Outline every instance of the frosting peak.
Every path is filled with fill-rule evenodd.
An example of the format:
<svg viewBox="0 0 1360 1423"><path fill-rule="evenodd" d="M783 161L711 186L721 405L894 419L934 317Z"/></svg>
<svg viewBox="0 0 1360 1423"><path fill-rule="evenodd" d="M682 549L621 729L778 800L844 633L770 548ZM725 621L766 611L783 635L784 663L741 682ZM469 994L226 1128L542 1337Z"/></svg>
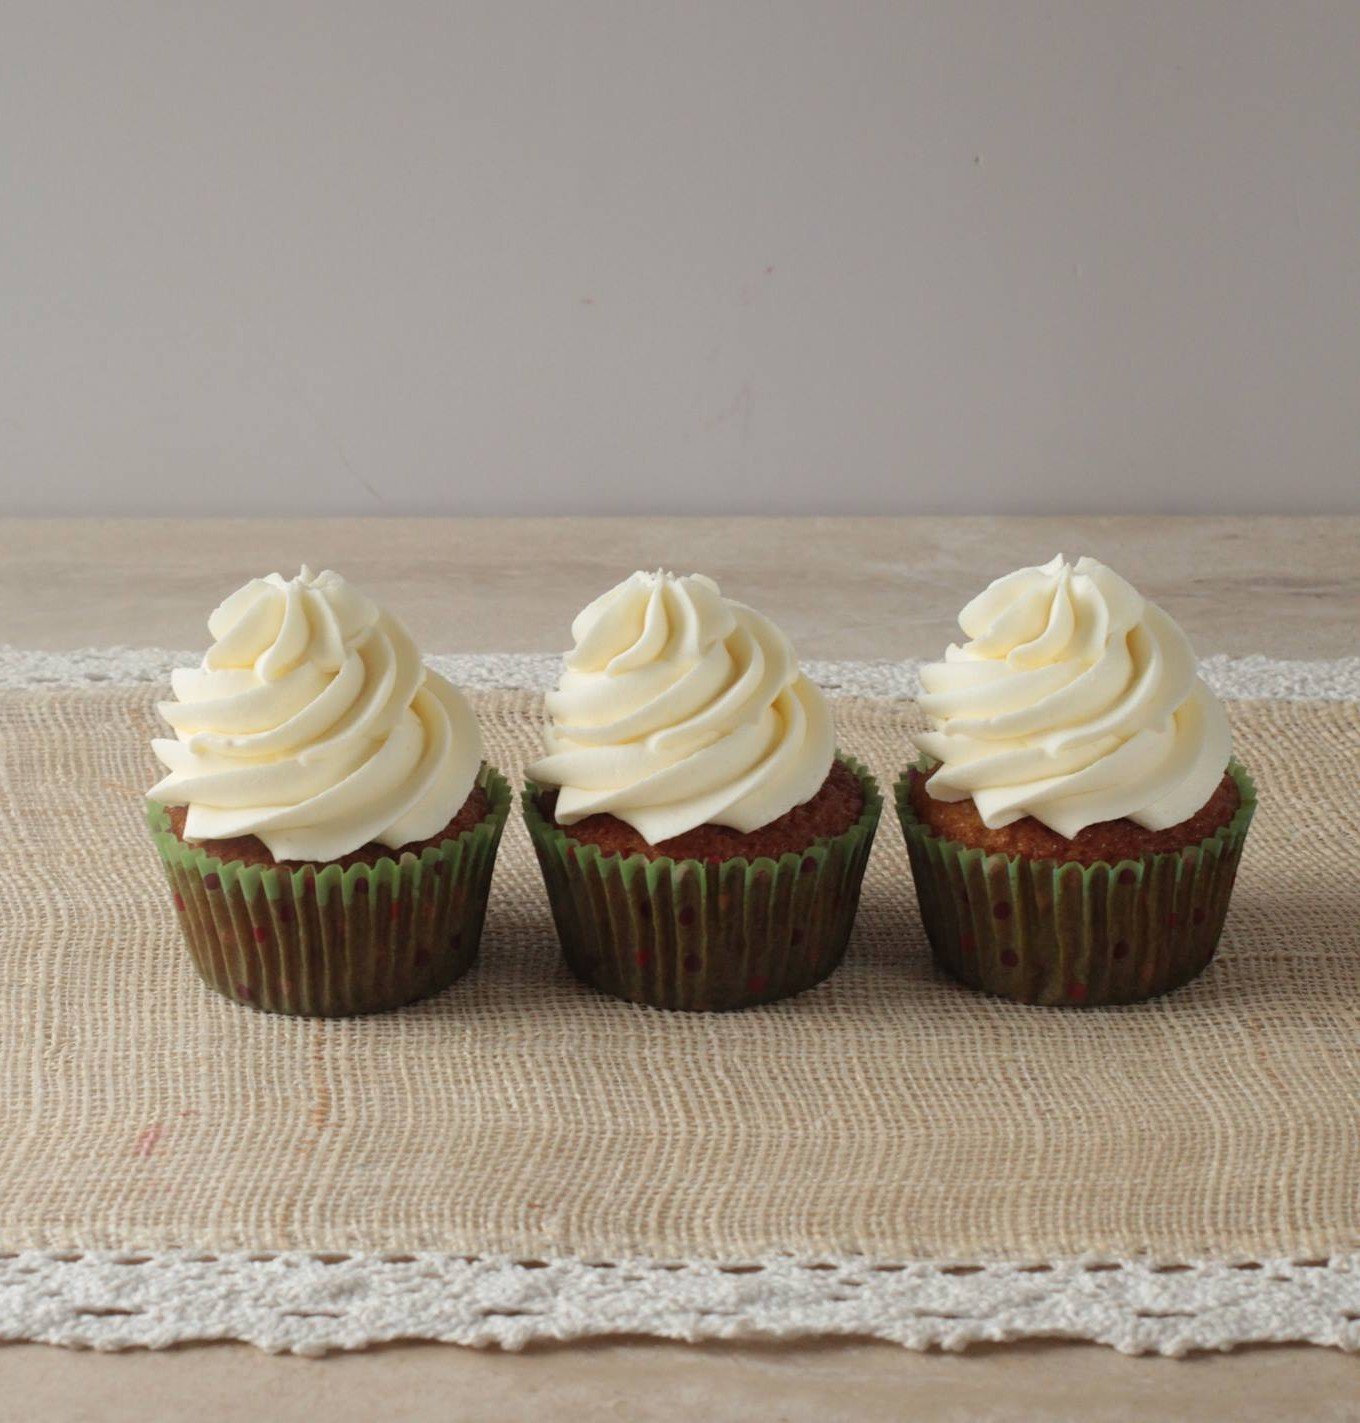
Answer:
<svg viewBox="0 0 1360 1423"><path fill-rule="evenodd" d="M410 635L401 624L333 571L314 575L305 565L296 579L274 574L254 579L222 602L207 620L213 642L200 667L172 673L174 699L158 706L177 738L152 740L153 751L170 772L148 794L153 801L188 807L184 835L193 840L256 835L277 859L330 861L373 841L393 848L434 835L455 816L472 788L483 756L479 727L468 703L450 684L425 668Z"/></svg>
<svg viewBox="0 0 1360 1423"><path fill-rule="evenodd" d="M1069 565L1060 555L1042 567L1023 568L994 582L965 606L958 620L969 641L948 647L944 661L923 668L921 705L934 729L915 738L918 747L941 764L927 786L936 799L956 801L972 797L985 824L994 829L1030 815L1069 839L1091 823L1125 817L1151 830L1167 829L1192 815L1208 800L1227 767L1231 738L1223 707L1197 674L1194 655L1186 636L1169 616L1106 566L1086 556Z"/></svg>
<svg viewBox="0 0 1360 1423"><path fill-rule="evenodd" d="M637 572L585 608L572 623L573 649L565 655L562 679L546 700L545 756L528 769L533 780L560 787L556 809L558 823L570 824L596 813L610 813L634 827L651 845L705 824L720 824L748 834L815 796L834 760L834 726L821 692L801 673L790 642L770 620L741 604L725 598L711 578Z"/></svg>

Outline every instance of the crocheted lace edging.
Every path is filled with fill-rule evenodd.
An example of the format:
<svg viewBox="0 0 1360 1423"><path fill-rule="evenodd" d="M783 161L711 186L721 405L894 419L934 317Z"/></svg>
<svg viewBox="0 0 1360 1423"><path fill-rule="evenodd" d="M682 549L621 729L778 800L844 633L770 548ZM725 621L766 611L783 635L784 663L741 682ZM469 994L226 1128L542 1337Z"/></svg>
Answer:
<svg viewBox="0 0 1360 1423"><path fill-rule="evenodd" d="M1259 1343L1303 1342L1360 1351L1360 1254L1313 1261L1197 1262L1174 1266L1077 1260L1033 1265L883 1264L855 1258L805 1263L782 1257L745 1265L624 1260L608 1263L564 1259L536 1261L421 1253L404 1256L170 1252L138 1253L26 1251L0 1259L0 1337L113 1350L225 1339L248 1342L268 1351L319 1354L404 1338L518 1349L533 1342L636 1333L684 1341L849 1336L883 1339L915 1349L961 1349L976 1342L1045 1337L1095 1341L1124 1352L1173 1355Z"/></svg>

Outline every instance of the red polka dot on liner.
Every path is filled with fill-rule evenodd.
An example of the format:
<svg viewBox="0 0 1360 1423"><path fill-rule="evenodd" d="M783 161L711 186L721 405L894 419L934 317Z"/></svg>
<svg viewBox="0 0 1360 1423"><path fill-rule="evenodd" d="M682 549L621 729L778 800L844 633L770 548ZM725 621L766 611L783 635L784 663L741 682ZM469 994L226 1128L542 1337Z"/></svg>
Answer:
<svg viewBox="0 0 1360 1423"><path fill-rule="evenodd" d="M368 895L370 891L370 885L367 877L360 877L355 880L353 887L353 893L360 895Z"/></svg>
<svg viewBox="0 0 1360 1423"><path fill-rule="evenodd" d="M972 952L976 947L976 940L972 933L965 932L960 935L960 947L963 952Z"/></svg>
<svg viewBox="0 0 1360 1423"><path fill-rule="evenodd" d="M652 956L650 950L643 949L637 951L634 956L635 962L638 967L644 968L651 962Z"/></svg>
<svg viewBox="0 0 1360 1423"><path fill-rule="evenodd" d="M1200 925L1204 923L1207 916L1204 907L1196 907L1193 912L1192 916L1192 920L1195 925Z"/></svg>
<svg viewBox="0 0 1360 1423"><path fill-rule="evenodd" d="M237 997L248 1002L253 999L253 991L247 984L239 983L235 986Z"/></svg>
<svg viewBox="0 0 1360 1423"><path fill-rule="evenodd" d="M767 990L769 983L768 978L762 975L753 975L748 978L746 986L749 993L757 995L762 994Z"/></svg>
<svg viewBox="0 0 1360 1423"><path fill-rule="evenodd" d="M696 912L692 906L686 905L679 910L678 920L681 926L686 927L690 926L695 922Z"/></svg>
<svg viewBox="0 0 1360 1423"><path fill-rule="evenodd" d="M402 911L401 903L398 901L393 901L390 906L389 912L389 916L391 920L395 921L400 919Z"/></svg>
<svg viewBox="0 0 1360 1423"><path fill-rule="evenodd" d="M804 858L801 865L801 873L807 875L815 872L817 865L817 861L815 857L809 855Z"/></svg>
<svg viewBox="0 0 1360 1423"><path fill-rule="evenodd" d="M1135 870L1129 867L1122 868L1118 875L1118 883L1125 885L1133 884L1136 880L1137 876Z"/></svg>
<svg viewBox="0 0 1360 1423"><path fill-rule="evenodd" d="M1168 914L1166 922L1169 928L1175 928L1178 923L1178 915L1173 912Z"/></svg>
<svg viewBox="0 0 1360 1423"><path fill-rule="evenodd" d="M1078 982L1072 982L1067 985L1065 990L1067 998L1074 1002L1083 1002L1087 998L1088 988L1086 984Z"/></svg>
<svg viewBox="0 0 1360 1423"><path fill-rule="evenodd" d="M183 912L186 907L185 901L180 893L177 890L173 895L173 903L177 911Z"/></svg>
<svg viewBox="0 0 1360 1423"><path fill-rule="evenodd" d="M253 935L257 943L262 943L266 941L268 937L268 931L266 927L261 925L256 925L253 930Z"/></svg>
<svg viewBox="0 0 1360 1423"><path fill-rule="evenodd" d="M1113 947L1112 953L1115 960L1121 960L1126 957L1130 951L1130 946L1127 940L1121 939L1116 941Z"/></svg>
<svg viewBox="0 0 1360 1423"><path fill-rule="evenodd" d="M215 872L211 872L203 877L203 882L205 889L212 891L219 890L221 882L219 875Z"/></svg>
<svg viewBox="0 0 1360 1423"><path fill-rule="evenodd" d="M1003 901L999 901L993 905L993 914L996 919L1005 921L1011 917L1012 909L1010 903Z"/></svg>

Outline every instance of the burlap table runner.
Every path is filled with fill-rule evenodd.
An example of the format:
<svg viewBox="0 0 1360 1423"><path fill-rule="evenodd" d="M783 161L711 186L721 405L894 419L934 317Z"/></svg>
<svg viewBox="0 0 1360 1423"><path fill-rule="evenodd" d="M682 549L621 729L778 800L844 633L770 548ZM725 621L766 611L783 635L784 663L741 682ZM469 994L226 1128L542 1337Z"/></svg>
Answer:
<svg viewBox="0 0 1360 1423"><path fill-rule="evenodd" d="M1360 734L1355 703L1257 700L1230 704L1238 755L1256 776L1261 798L1217 962L1201 980L1163 1000L1124 1009L1071 1011L1018 1007L955 988L930 967L897 823L884 813L847 962L829 982L793 1001L735 1015L672 1015L611 1001L576 983L560 963L538 872L516 809L501 850L479 967L439 998L385 1017L298 1022L238 1008L210 994L193 975L141 820L140 793L153 777L154 687L113 687L0 692L0 1247L11 1252L312 1252L615 1262L912 1261L1035 1264L1091 1256L1166 1264L1336 1258L1360 1246L1360 885L1353 848L1360 834ZM918 717L910 703L842 697L836 705L841 742L890 786ZM537 695L503 691L474 693L492 759L515 780L537 740Z"/></svg>

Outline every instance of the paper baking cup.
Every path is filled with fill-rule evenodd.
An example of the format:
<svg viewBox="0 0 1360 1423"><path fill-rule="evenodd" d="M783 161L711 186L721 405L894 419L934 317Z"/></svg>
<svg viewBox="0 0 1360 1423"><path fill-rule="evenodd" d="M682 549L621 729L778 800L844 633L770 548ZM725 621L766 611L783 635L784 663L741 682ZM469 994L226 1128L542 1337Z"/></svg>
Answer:
<svg viewBox="0 0 1360 1423"><path fill-rule="evenodd" d="M477 953L493 866L511 800L509 784L495 769L483 766L477 781L486 791L491 809L481 823L438 846L382 858L372 865L307 865L295 870L221 861L172 833L164 806L147 802L148 820L189 952L204 982L227 998L275 1013L327 1017L384 1011L440 991L471 968Z"/></svg>
<svg viewBox="0 0 1360 1423"><path fill-rule="evenodd" d="M1129 1003L1162 994L1193 979L1207 967L1218 944L1243 844L1256 804L1255 786L1246 771L1234 760L1228 766L1242 799L1231 821L1212 836L1183 850L1088 866L987 852L938 837L921 823L910 803L909 773L903 773L895 787L897 808L907 845L923 923L938 966L964 984L1023 1003L1072 1006ZM934 763L924 757L915 769L926 773Z"/></svg>
<svg viewBox="0 0 1360 1423"><path fill-rule="evenodd" d="M547 820L537 807L542 787L529 781L521 797L525 818L540 864L565 960L577 977L607 994L660 1008L696 1011L729 1010L789 997L827 978L844 956L856 912L862 880L882 804L876 781L858 761L841 756L863 787L864 808L856 823L841 835L817 840L803 851L772 859L679 860L604 853Z"/></svg>

